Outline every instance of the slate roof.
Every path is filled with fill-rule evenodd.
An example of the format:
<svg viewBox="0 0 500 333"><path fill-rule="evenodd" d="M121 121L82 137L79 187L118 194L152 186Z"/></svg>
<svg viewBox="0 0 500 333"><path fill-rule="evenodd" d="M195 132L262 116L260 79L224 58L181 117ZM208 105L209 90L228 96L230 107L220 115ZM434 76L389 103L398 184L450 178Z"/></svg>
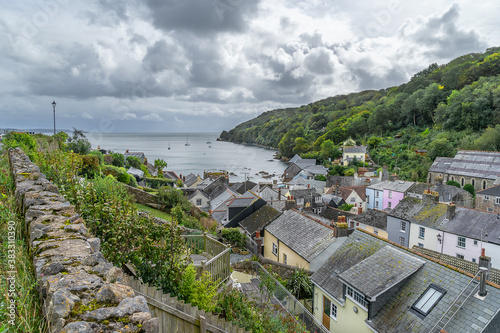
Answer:
<svg viewBox="0 0 500 333"><path fill-rule="evenodd" d="M353 216L352 220L366 225L372 226L378 229L387 230L387 221L388 213L381 210L373 209L365 212L361 214Z"/></svg>
<svg viewBox="0 0 500 333"><path fill-rule="evenodd" d="M500 152L474 151L458 151L454 158L437 157L428 172L444 173L456 175L490 179L497 179L500 175Z"/></svg>
<svg viewBox="0 0 500 333"><path fill-rule="evenodd" d="M457 196L461 196L465 198L469 198L469 196L472 200L472 195L467 191L457 187L451 185L441 184L437 184L439 185L434 185L431 189L431 191L434 191L439 193L440 199L442 201L448 202L453 201L456 199L458 199Z"/></svg>
<svg viewBox="0 0 500 333"><path fill-rule="evenodd" d="M500 214L461 207L456 207L455 214L452 219L443 222L439 229L443 231L470 238L480 240L481 238L481 232L483 229L483 241L500 245Z"/></svg>
<svg viewBox="0 0 500 333"><path fill-rule="evenodd" d="M126 161L127 157L131 156L139 158L141 161L141 163L143 163L145 158L145 154L142 152L126 152L123 154Z"/></svg>
<svg viewBox="0 0 500 333"><path fill-rule="evenodd" d="M273 189L268 186L264 186L266 187L261 187L261 191L257 193L257 187L256 187L251 191L254 192L265 201L285 200L288 199L284 196L285 190L282 189L281 192L282 193L280 198L278 198L279 194L278 191L277 191Z"/></svg>
<svg viewBox="0 0 500 333"><path fill-rule="evenodd" d="M310 166L306 166L303 170L310 173L314 175L324 175L328 172L328 168L325 167L321 165L308 165Z"/></svg>
<svg viewBox="0 0 500 333"><path fill-rule="evenodd" d="M240 182L236 183L231 186L231 189L240 194L242 194L246 191L254 188L257 184L251 181L246 180L246 185L245 187L245 182Z"/></svg>
<svg viewBox="0 0 500 333"><path fill-rule="evenodd" d="M366 153L367 147L365 146L345 146L344 148L344 152L345 154L354 153Z"/></svg>
<svg viewBox="0 0 500 333"><path fill-rule="evenodd" d="M197 180L197 176L192 173L186 176L185 177L184 185L188 187L191 187Z"/></svg>
<svg viewBox="0 0 500 333"><path fill-rule="evenodd" d="M332 244L337 240L333 235L333 229L323 225L309 217L294 210L287 210L281 215L267 226L265 230L273 235L309 263Z"/></svg>
<svg viewBox="0 0 500 333"><path fill-rule="evenodd" d="M349 284L366 296L372 298L377 296L391 288L410 276L423 266L424 262L423 260L394 248L386 246L360 262L338 275L339 279L345 283Z"/></svg>
<svg viewBox="0 0 500 333"><path fill-rule="evenodd" d="M496 196L500 196L500 185L498 185L476 192L476 194L487 195Z"/></svg>
<svg viewBox="0 0 500 333"><path fill-rule="evenodd" d="M239 222L240 226L249 233L252 234L257 230L261 230L267 225L277 218L281 213L267 204L249 216Z"/></svg>
<svg viewBox="0 0 500 333"><path fill-rule="evenodd" d="M141 170L137 169L133 167L130 167L127 172L129 174L140 177L140 178L144 177L144 172Z"/></svg>
<svg viewBox="0 0 500 333"><path fill-rule="evenodd" d="M190 200L196 196L197 195L201 195L208 199L210 198L203 192L199 190L194 191L192 194L189 195L188 200Z"/></svg>
<svg viewBox="0 0 500 333"><path fill-rule="evenodd" d="M249 191L248 191L243 194L242 195L237 197L233 197L226 201L226 205L229 207L247 207L251 205L254 201L258 199L258 196Z"/></svg>
<svg viewBox="0 0 500 333"><path fill-rule="evenodd" d="M438 203L427 203L422 200L407 197L400 201L400 202L389 214L389 215L421 225L437 229L442 224L446 217L446 213L448 208L448 204Z"/></svg>
<svg viewBox="0 0 500 333"><path fill-rule="evenodd" d="M320 196L315 189L311 188L307 189L308 188L304 189L301 189L289 190L290 194L294 197L295 200L301 198L307 199L311 199L311 197L315 197Z"/></svg>
<svg viewBox="0 0 500 333"><path fill-rule="evenodd" d="M323 194L322 197L324 202L328 204L331 200L332 201L338 206L340 202L342 202L343 199L341 197L330 194Z"/></svg>
<svg viewBox="0 0 500 333"><path fill-rule="evenodd" d="M171 179L175 181L179 180L181 178L173 171L169 171L163 170L163 174L164 178Z"/></svg>
<svg viewBox="0 0 500 333"><path fill-rule="evenodd" d="M431 189L434 185L429 183L424 183L416 182L408 191L409 193L413 193L421 195L425 192L424 191ZM446 186L448 186L447 184Z"/></svg>
<svg viewBox="0 0 500 333"><path fill-rule="evenodd" d="M327 206L326 206L321 213L320 216L327 219L331 221L337 221L339 216L346 216L346 218L352 218L357 215L355 214L335 208Z"/></svg>
<svg viewBox="0 0 500 333"><path fill-rule="evenodd" d="M388 261L383 255L371 256L389 246L391 253L401 252L397 256L412 257L409 261L418 265L418 261L425 262L419 269L412 273L408 271L398 274L399 278L407 275L407 279L383 306L379 312L366 324L380 333L405 332L429 332L471 279L471 277L457 270L452 269L410 251L406 250L358 229L349 237L325 263L322 267L311 276L312 281L336 299L343 299L343 283L339 277L349 278L348 282L359 286L368 293L375 293L373 288L378 280L383 284L388 279L384 273L380 279L376 275L382 271L376 268L379 264L386 265ZM446 332L473 332L480 331L486 327L497 313L500 308L500 290L491 285L487 285L488 294L484 301L474 297L469 297L459 311L445 328ZM421 318L409 309L425 291L431 283L445 289L446 293L426 317ZM372 269L367 269L363 274L354 276L346 274L352 268L367 259L364 265L370 263ZM366 288L359 283L370 279Z"/></svg>
<svg viewBox="0 0 500 333"><path fill-rule="evenodd" d="M297 154L293 156L289 161L289 163L293 163L298 162L296 161L303 159Z"/></svg>
<svg viewBox="0 0 500 333"><path fill-rule="evenodd" d="M331 188L331 187L336 185L343 186L353 186L355 181L353 177L343 176L339 176L337 175L333 176L329 175L328 177L327 175L327 182L326 186Z"/></svg>
<svg viewBox="0 0 500 333"><path fill-rule="evenodd" d="M237 197L238 195L236 192L232 191L229 187L225 186L222 186L221 189L222 190L220 194L211 198L211 209L214 210L218 209L218 206L222 204L230 198L233 197Z"/></svg>
<svg viewBox="0 0 500 333"><path fill-rule="evenodd" d="M366 199L366 186L352 186L348 187L341 187L339 188L340 196L345 200L351 195L352 191L354 191L360 196L363 201Z"/></svg>
<svg viewBox="0 0 500 333"><path fill-rule="evenodd" d="M293 163L296 165L301 169L303 169L307 167L308 166L315 166L316 164L316 159L300 159Z"/></svg>
<svg viewBox="0 0 500 333"><path fill-rule="evenodd" d="M386 190L403 193L407 192L415 183L413 182L404 181L400 180L395 180L397 181L385 181L369 186L369 188L373 189L382 190Z"/></svg>

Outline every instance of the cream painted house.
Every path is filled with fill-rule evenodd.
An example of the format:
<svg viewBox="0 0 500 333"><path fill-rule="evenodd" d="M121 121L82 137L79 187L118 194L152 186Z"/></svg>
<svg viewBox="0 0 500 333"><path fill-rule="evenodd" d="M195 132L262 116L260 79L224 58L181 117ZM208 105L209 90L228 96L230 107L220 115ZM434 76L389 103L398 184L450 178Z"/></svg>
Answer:
<svg viewBox="0 0 500 333"><path fill-rule="evenodd" d="M343 149L342 163L345 167L346 166L355 159L357 161L365 162L366 158L367 147L365 146L344 146Z"/></svg>
<svg viewBox="0 0 500 333"><path fill-rule="evenodd" d="M313 314L329 332L383 333L402 332L470 332L474 330L478 332L498 332L497 322L500 318L499 286L489 284L487 288L489 300L473 297L463 300L459 315L451 315L448 311L450 304L461 295L471 280L471 276L458 270L409 251L357 229L311 278L314 286L313 297ZM439 321L445 315L449 317L449 321ZM486 258L485 266L489 265Z"/></svg>
<svg viewBox="0 0 500 333"><path fill-rule="evenodd" d="M335 238L333 233L334 229L327 225L330 221L317 216L311 217L294 210L287 210L265 228L264 237L264 257L268 259L292 266L297 266L309 270L314 271L318 269L342 243L347 237Z"/></svg>

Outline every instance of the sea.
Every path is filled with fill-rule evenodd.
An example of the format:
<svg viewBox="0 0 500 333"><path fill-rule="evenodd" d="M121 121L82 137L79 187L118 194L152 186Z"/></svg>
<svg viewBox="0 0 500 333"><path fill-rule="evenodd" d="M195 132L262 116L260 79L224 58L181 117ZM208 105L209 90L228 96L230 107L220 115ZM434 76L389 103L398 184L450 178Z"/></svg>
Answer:
<svg viewBox="0 0 500 333"><path fill-rule="evenodd" d="M271 182L274 178L278 180L287 166L282 160L273 159L277 151L258 147L218 141L219 133L85 133L94 150L98 148L123 153L127 150L131 152L143 152L147 158L149 162L153 164L155 159L164 159L167 163L167 170L176 172L178 176L193 173L203 176L204 171L228 171L230 175L230 182L240 182L246 179L255 182Z"/></svg>

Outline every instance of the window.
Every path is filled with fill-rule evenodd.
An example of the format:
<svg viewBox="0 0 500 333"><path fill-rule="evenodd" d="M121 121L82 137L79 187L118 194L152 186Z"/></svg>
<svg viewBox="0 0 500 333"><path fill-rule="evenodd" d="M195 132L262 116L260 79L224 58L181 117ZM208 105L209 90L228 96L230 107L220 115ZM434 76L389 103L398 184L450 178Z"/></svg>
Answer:
<svg viewBox="0 0 500 333"><path fill-rule="evenodd" d="M487 211L489 212L493 212L494 211L493 208L489 208L488 206Z"/></svg>
<svg viewBox="0 0 500 333"><path fill-rule="evenodd" d="M202 204L202 199L196 199L196 206L201 206Z"/></svg>
<svg viewBox="0 0 500 333"><path fill-rule="evenodd" d="M297 200L297 204L299 205L303 205L304 203L304 199L302 198L298 199Z"/></svg>
<svg viewBox="0 0 500 333"><path fill-rule="evenodd" d="M475 179L471 179L471 185L475 187Z"/></svg>
<svg viewBox="0 0 500 333"><path fill-rule="evenodd" d="M484 198L485 201L488 201L490 199L489 196L485 195Z"/></svg>
<svg viewBox="0 0 500 333"><path fill-rule="evenodd" d="M388 208L391 208L392 206L392 202L389 201L388 204Z"/></svg>
<svg viewBox="0 0 500 333"><path fill-rule="evenodd" d="M379 206L379 202L377 200L375 203L376 208L377 207Z"/></svg>
<svg viewBox="0 0 500 333"><path fill-rule="evenodd" d="M446 292L445 290L435 285L431 284L417 300L412 306L411 309L415 311L422 316L426 316L439 301L443 297Z"/></svg>
<svg viewBox="0 0 500 333"><path fill-rule="evenodd" d="M405 246L405 238L400 236L399 239L400 241L400 245Z"/></svg>
<svg viewBox="0 0 500 333"><path fill-rule="evenodd" d="M463 187L465 183L465 181L463 177L461 177L461 186Z"/></svg>
<svg viewBox="0 0 500 333"><path fill-rule="evenodd" d="M460 259L464 259L464 255L460 254L458 254L457 252L456 257Z"/></svg>
<svg viewBox="0 0 500 333"><path fill-rule="evenodd" d="M422 248L425 246L421 243L418 243L418 247Z"/></svg>
<svg viewBox="0 0 500 333"><path fill-rule="evenodd" d="M464 237L458 236L457 245L458 247L465 248L466 246L466 238Z"/></svg>
<svg viewBox="0 0 500 333"><path fill-rule="evenodd" d="M321 196L317 196L316 198L315 196L315 202L318 203L322 202L322 197Z"/></svg>
<svg viewBox="0 0 500 333"><path fill-rule="evenodd" d="M500 197L496 197L495 199L495 203L496 205L500 205Z"/></svg>
<svg viewBox="0 0 500 333"><path fill-rule="evenodd" d="M334 319L336 320L337 318L337 306L333 303L331 303L331 312L330 316Z"/></svg>
<svg viewBox="0 0 500 333"><path fill-rule="evenodd" d="M477 262L476 258L472 258L472 262L475 263Z"/></svg>
<svg viewBox="0 0 500 333"><path fill-rule="evenodd" d="M425 239L425 227L419 227L419 238L424 239Z"/></svg>
<svg viewBox="0 0 500 333"><path fill-rule="evenodd" d="M400 227L401 232L405 232L406 230L406 222L402 221L401 220Z"/></svg>
<svg viewBox="0 0 500 333"><path fill-rule="evenodd" d="M473 243L476 247L478 245L478 241L476 240L475 239Z"/></svg>
<svg viewBox="0 0 500 333"><path fill-rule="evenodd" d="M388 198L392 198L392 191L389 191L388 196Z"/></svg>
<svg viewBox="0 0 500 333"><path fill-rule="evenodd" d="M353 196L350 200L350 202L355 202L355 198Z"/></svg>
<svg viewBox="0 0 500 333"><path fill-rule="evenodd" d="M455 181L455 177L453 175L451 178L452 181Z"/></svg>
<svg viewBox="0 0 500 333"><path fill-rule="evenodd" d="M350 296L351 300L352 300L360 305L366 309L368 308L368 302L365 297L360 293L352 288L348 286L347 287L347 295Z"/></svg>
<svg viewBox="0 0 500 333"><path fill-rule="evenodd" d="M272 253L277 256L278 252L278 247L274 242L273 244Z"/></svg>
<svg viewBox="0 0 500 333"><path fill-rule="evenodd" d="M486 189L487 184L485 179L484 181L483 179L482 184L482 189Z"/></svg>
<svg viewBox="0 0 500 333"><path fill-rule="evenodd" d="M370 199L369 201L370 196L368 196L366 197L367 201L367 204L369 204Z"/></svg>
<svg viewBox="0 0 500 333"><path fill-rule="evenodd" d="M376 229L374 229L374 234L377 235L378 235L378 230Z"/></svg>
<svg viewBox="0 0 500 333"><path fill-rule="evenodd" d="M320 214L322 211L322 207L320 207L317 209L317 213Z"/></svg>
<svg viewBox="0 0 500 333"><path fill-rule="evenodd" d="M283 254L283 263L286 264L287 264L287 256L284 252Z"/></svg>

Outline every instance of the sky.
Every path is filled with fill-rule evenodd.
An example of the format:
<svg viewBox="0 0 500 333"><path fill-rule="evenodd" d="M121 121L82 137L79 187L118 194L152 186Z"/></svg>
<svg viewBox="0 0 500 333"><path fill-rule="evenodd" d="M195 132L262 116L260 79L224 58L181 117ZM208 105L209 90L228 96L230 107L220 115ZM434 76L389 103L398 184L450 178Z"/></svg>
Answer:
<svg viewBox="0 0 500 333"><path fill-rule="evenodd" d="M56 100L56 128L76 128L94 132L218 132L229 129L268 110L304 105L331 96L369 89L381 89L407 82L414 74L434 63L443 64L458 56L473 52L483 52L489 47L500 46L499 16L500 1L464 1L330 0L95 0L80 1L58 0L4 1L0 15L0 78L0 128L53 128L53 109L51 103Z"/></svg>

